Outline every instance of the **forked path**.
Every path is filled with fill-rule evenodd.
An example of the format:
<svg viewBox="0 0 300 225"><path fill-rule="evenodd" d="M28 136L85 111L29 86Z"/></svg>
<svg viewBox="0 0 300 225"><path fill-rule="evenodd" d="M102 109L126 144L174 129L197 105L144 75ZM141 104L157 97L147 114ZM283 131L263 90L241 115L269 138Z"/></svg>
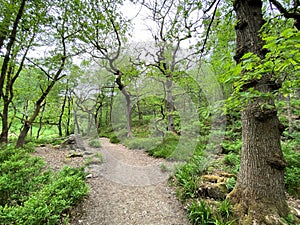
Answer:
<svg viewBox="0 0 300 225"><path fill-rule="evenodd" d="M116 144L111 144L107 138L101 138L102 147L99 149L90 148L86 147L88 152L92 152L99 151L103 156L103 164L91 164L89 170L92 177L88 179L90 190L89 198L81 205L80 213L73 220L71 224L98 225L183 225L189 224L181 204L177 200L173 189L168 186L168 173L162 171L162 164L168 165L168 162L162 159L154 159L141 150L130 150L122 145Z"/></svg>

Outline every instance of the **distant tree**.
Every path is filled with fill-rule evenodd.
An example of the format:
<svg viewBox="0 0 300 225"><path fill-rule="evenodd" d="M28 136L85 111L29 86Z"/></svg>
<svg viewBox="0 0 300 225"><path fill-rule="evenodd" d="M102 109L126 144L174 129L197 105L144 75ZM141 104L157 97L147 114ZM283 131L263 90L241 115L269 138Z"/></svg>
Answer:
<svg viewBox="0 0 300 225"><path fill-rule="evenodd" d="M80 7L85 15L84 17L78 17L78 22L81 26L83 32L79 37L80 41L86 43L82 45L83 49L95 59L102 63L102 67L106 68L110 72L115 76L115 82L118 88L125 97L126 105L127 127L127 136L132 136L131 103L131 95L123 81L126 71L122 70L117 62L121 59L128 28L129 22L124 18L120 12L120 4L123 2L119 0L101 1L89 0L89 1L80 1Z"/></svg>
<svg viewBox="0 0 300 225"><path fill-rule="evenodd" d="M42 43L47 46L52 48L50 52L45 52L46 58L34 59L27 58L27 60L43 74L47 81L41 87L41 94L36 101L33 112L23 124L23 127L18 137L16 147L22 147L28 132L36 118L37 118L44 104L47 97L57 82L67 75L63 73L63 72L68 62L68 57L74 54L70 49L70 45L74 40L74 36L78 30L73 26L69 15L72 13L68 7L68 2L52 1L50 5L49 5L47 18L48 24L45 24L43 32L47 32L47 37L44 33L40 33L39 37Z"/></svg>
<svg viewBox="0 0 300 225"><path fill-rule="evenodd" d="M150 22L148 28L152 36L154 45L151 49L148 47L142 48L138 51L144 51L145 63L146 66L158 70L165 79L166 95L165 101L167 124L167 129L172 132L175 132L175 125L174 120L175 112L173 90L173 86L174 78L176 75L180 76L180 72L187 70L191 66L195 66L196 58L199 56L202 50L197 48L188 41L200 35L200 31L202 23L199 12L200 3L196 1L185 1L177 0L165 1L156 0L154 1L140 1L141 5L148 10L149 14L144 20ZM141 56L142 52L138 55Z"/></svg>
<svg viewBox="0 0 300 225"><path fill-rule="evenodd" d="M3 107L1 112L2 126L0 138L0 143L6 143L8 140L8 133L13 120L12 117L9 123L9 111L16 110L10 106L14 98L14 84L21 74L26 61L27 56L36 43L37 36L40 31L40 25L44 23L45 4L40 1L31 2L23 0L17 4L10 1L3 1L4 11L4 18L1 25L0 43L5 53L1 67L0 88L0 98L3 102Z"/></svg>

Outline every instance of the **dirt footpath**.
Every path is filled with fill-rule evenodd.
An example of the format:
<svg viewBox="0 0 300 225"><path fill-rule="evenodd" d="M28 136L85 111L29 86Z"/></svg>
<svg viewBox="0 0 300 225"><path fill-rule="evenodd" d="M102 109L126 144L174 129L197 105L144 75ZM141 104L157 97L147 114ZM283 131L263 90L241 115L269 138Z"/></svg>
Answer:
<svg viewBox="0 0 300 225"><path fill-rule="evenodd" d="M46 161L52 164L49 154L55 154L55 162L58 164L65 162L72 165L77 165L84 162L89 161L88 171L89 175L88 182L90 189L89 197L72 213L72 217L69 224L76 225L184 225L189 224L182 206L176 198L174 190L168 186L168 182L169 172L162 172L162 163L164 168L173 166L170 163L162 159L155 159L149 156L141 150L130 150L119 144L111 144L107 138L101 138L102 147L98 149L88 147L85 142L86 153L83 160L77 157L66 160L63 151L59 150L54 153L51 151L46 151L47 154ZM92 159L100 152L103 157L103 163L96 163L97 160ZM43 148L38 150L37 154L43 156L46 150Z"/></svg>

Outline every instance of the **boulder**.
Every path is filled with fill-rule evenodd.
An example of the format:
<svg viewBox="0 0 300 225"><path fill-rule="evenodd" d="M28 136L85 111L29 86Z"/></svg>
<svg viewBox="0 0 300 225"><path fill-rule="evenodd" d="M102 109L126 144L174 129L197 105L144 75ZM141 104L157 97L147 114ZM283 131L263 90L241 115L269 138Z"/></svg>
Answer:
<svg viewBox="0 0 300 225"><path fill-rule="evenodd" d="M64 141L61 145L61 149L65 149L77 151L84 151L86 150L83 143L82 137L78 134L73 134L69 136L67 140Z"/></svg>

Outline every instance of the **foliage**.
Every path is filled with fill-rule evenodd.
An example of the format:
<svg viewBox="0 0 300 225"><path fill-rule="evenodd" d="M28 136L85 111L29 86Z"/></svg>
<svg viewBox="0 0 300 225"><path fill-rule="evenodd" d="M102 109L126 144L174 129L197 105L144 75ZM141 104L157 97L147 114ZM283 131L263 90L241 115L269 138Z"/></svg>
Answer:
<svg viewBox="0 0 300 225"><path fill-rule="evenodd" d="M295 139L297 140L293 140L287 141L283 144L283 152L285 159L287 162L287 164L285 176L285 185L289 193L295 195L296 197L300 197L300 179L299 181L300 173L300 153L298 148L299 144L299 140Z"/></svg>
<svg viewBox="0 0 300 225"><path fill-rule="evenodd" d="M110 142L116 144L120 143L121 142L117 136L114 135L110 137Z"/></svg>
<svg viewBox="0 0 300 225"><path fill-rule="evenodd" d="M12 148L6 148L0 152L1 163L0 168L0 181L1 185L0 204L0 224L60 224L61 220L61 215L81 200L88 193L88 188L85 182L85 174L82 168L75 168L65 167L57 173L44 169L44 163L40 158L30 156L26 151Z"/></svg>
<svg viewBox="0 0 300 225"><path fill-rule="evenodd" d="M189 207L188 212L189 221L193 224L197 225L204 224L214 224L213 216L213 212L211 208L207 205L205 201L201 200L198 202L194 201Z"/></svg>
<svg viewBox="0 0 300 225"><path fill-rule="evenodd" d="M200 225L204 224L211 225L227 225L234 224L235 220L231 220L230 218L232 213L232 208L229 201L227 200L223 200L225 201L219 203L217 209L215 209L206 202L207 201L202 200L198 201L196 200L191 203L188 208L188 217L190 222L194 225Z"/></svg>
<svg viewBox="0 0 300 225"><path fill-rule="evenodd" d="M226 188L227 186L228 191L232 191L235 186L236 183L236 179L233 177L232 177L228 179L226 183Z"/></svg>
<svg viewBox="0 0 300 225"><path fill-rule="evenodd" d="M91 141L90 139L88 143L90 147L96 148L100 148L101 146L101 141L97 139L91 139Z"/></svg>
<svg viewBox="0 0 300 225"><path fill-rule="evenodd" d="M223 159L223 163L227 166L228 172L230 172L236 174L238 173L238 171L240 163L240 156L236 154L232 153L230 153L226 155L225 156Z"/></svg>
<svg viewBox="0 0 300 225"><path fill-rule="evenodd" d="M200 175L204 174L208 169L211 164L211 162L209 158L202 155L194 155L190 160L189 162L179 167L175 173L176 183L178 187L177 193L179 197L182 201L186 199L187 198L192 198L196 196L196 192L198 188L198 182L200 178Z"/></svg>
<svg viewBox="0 0 300 225"><path fill-rule="evenodd" d="M300 54L298 50L300 43L300 34L295 28L286 28L278 35L271 35L268 33L263 33L263 38L266 43L263 47L268 51L264 59L251 52L245 54L242 58L242 63L237 66L223 76L223 82L233 84L235 88L232 96L226 101L229 109L242 109L250 99L260 98L269 99L269 98L274 99L274 93L263 93L253 88L244 88L251 82L260 80L265 74L272 74L272 82L274 82L274 87L282 85L281 92L286 94L290 90L299 86L299 78L297 75L295 79L287 79L287 73L297 74L300 69ZM268 110L269 105L262 105ZM243 77L239 76L243 70Z"/></svg>
<svg viewBox="0 0 300 225"><path fill-rule="evenodd" d="M150 151L150 149L154 148L161 142L161 138L158 138L151 137L147 138L129 138L125 140L124 141L124 145L132 149L141 149L145 150Z"/></svg>

